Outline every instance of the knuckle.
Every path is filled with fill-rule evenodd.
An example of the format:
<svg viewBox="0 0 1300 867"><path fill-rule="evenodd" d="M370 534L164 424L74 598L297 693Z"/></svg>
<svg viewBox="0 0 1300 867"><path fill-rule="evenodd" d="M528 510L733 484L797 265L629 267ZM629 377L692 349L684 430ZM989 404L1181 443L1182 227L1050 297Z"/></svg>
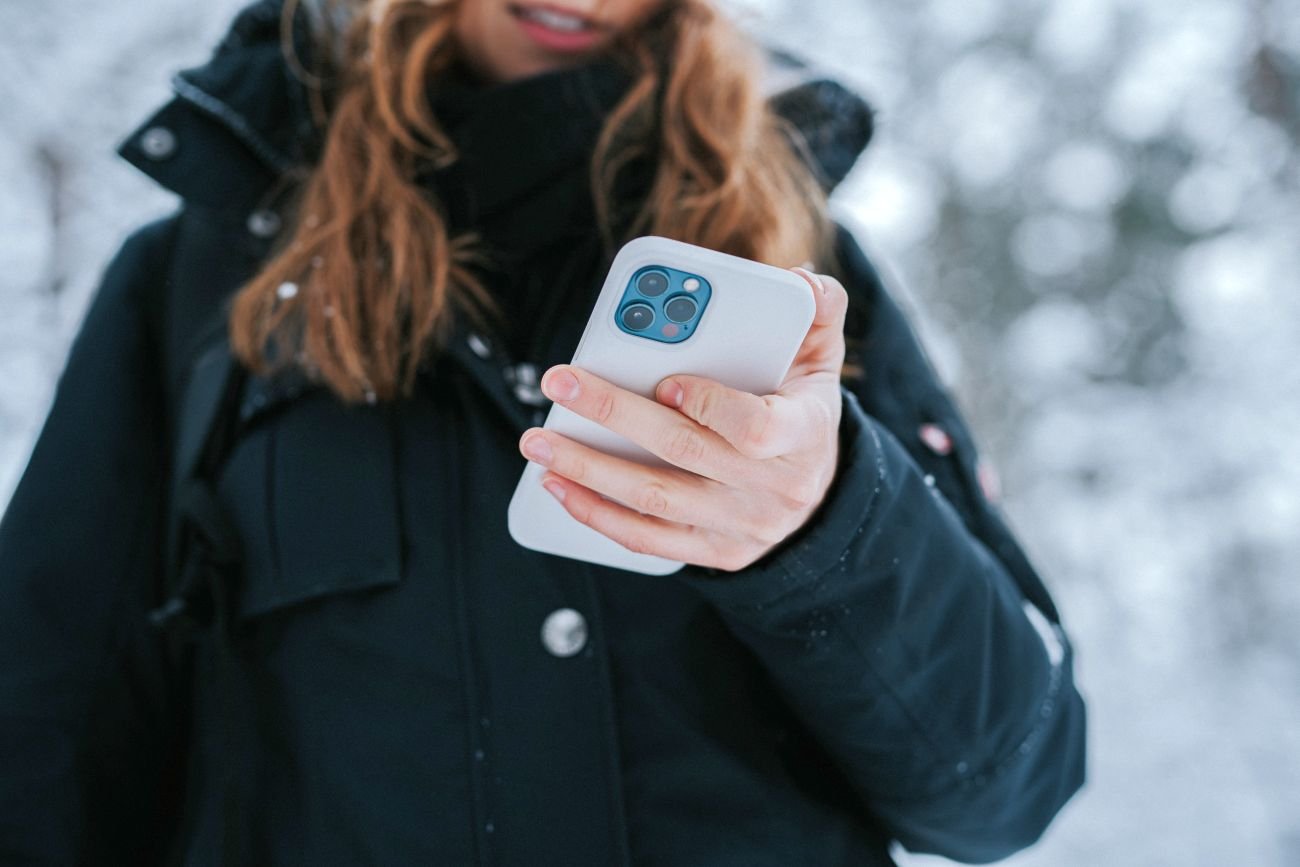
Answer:
<svg viewBox="0 0 1300 867"><path fill-rule="evenodd" d="M716 388L705 386L696 387L693 404L695 410L691 415L696 419L707 426L711 426L710 422L717 414L720 395Z"/></svg>
<svg viewBox="0 0 1300 867"><path fill-rule="evenodd" d="M756 458L766 456L770 450L774 439L774 427L772 423L773 414L765 409L753 415L745 424L739 445L739 450L748 456Z"/></svg>
<svg viewBox="0 0 1300 867"><path fill-rule="evenodd" d="M575 455L571 455L561 461L557 459L554 470L574 482L583 483L589 476L589 467L586 460Z"/></svg>
<svg viewBox="0 0 1300 867"><path fill-rule="evenodd" d="M746 535L766 544L775 544L783 540L789 534L787 511L781 507L767 510L751 517L746 528Z"/></svg>
<svg viewBox="0 0 1300 867"><path fill-rule="evenodd" d="M699 461L704 457L705 449L705 440L698 430L686 425L680 425L670 432L665 447L665 457L672 462L680 465L693 464Z"/></svg>
<svg viewBox="0 0 1300 867"><path fill-rule="evenodd" d="M649 482L638 491L634 500L634 506L640 513L660 516L667 514L669 507L667 492L664 486L658 482Z"/></svg>
<svg viewBox="0 0 1300 867"><path fill-rule="evenodd" d="M737 572L749 566L756 558L745 548L737 545L720 552L716 567L728 572Z"/></svg>
<svg viewBox="0 0 1300 867"><path fill-rule="evenodd" d="M652 544L650 539L641 533L628 533L615 540L630 552L638 554L650 554L654 553Z"/></svg>
<svg viewBox="0 0 1300 867"><path fill-rule="evenodd" d="M808 476L801 476L790 483L784 491L784 497L792 506L801 511L811 508L816 505L820 494L820 485L818 481Z"/></svg>
<svg viewBox="0 0 1300 867"><path fill-rule="evenodd" d="M764 528L763 534L758 537L762 542L768 545L775 545L780 543L786 539L796 528L796 522L791 520L786 519L771 523Z"/></svg>
<svg viewBox="0 0 1300 867"><path fill-rule="evenodd" d="M781 541L786 535L780 526L774 522L765 520L754 523L748 530L746 535L766 545L772 545Z"/></svg>
<svg viewBox="0 0 1300 867"><path fill-rule="evenodd" d="M569 497L565 505L566 509L574 519L585 525L591 525L593 518L594 508L589 504L573 502L574 497Z"/></svg>
<svg viewBox="0 0 1300 867"><path fill-rule="evenodd" d="M592 419L604 426L614 414L616 402L613 393L606 389L597 389L592 408Z"/></svg>
<svg viewBox="0 0 1300 867"><path fill-rule="evenodd" d="M735 528L743 535L754 538L760 538L768 531L770 526L774 523L772 514L774 510L771 499L762 501L753 501L739 504L739 513Z"/></svg>

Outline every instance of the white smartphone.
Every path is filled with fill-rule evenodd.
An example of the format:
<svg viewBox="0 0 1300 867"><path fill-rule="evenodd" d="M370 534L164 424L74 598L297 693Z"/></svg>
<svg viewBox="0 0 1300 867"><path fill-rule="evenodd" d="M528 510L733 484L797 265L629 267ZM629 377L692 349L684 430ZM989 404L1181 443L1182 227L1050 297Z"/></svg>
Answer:
<svg viewBox="0 0 1300 867"><path fill-rule="evenodd" d="M762 395L775 392L783 380L813 320L816 305L808 282L792 272L661 237L641 237L626 244L615 258L571 363L620 387L653 400L655 387L668 375L687 374L708 377L736 389ZM516 542L533 550L647 574L668 575L682 567L680 562L632 552L571 517L540 483L546 469L528 462L508 507L508 530ZM543 426L606 453L650 465L664 465L663 461L630 441L558 405L553 405Z"/></svg>

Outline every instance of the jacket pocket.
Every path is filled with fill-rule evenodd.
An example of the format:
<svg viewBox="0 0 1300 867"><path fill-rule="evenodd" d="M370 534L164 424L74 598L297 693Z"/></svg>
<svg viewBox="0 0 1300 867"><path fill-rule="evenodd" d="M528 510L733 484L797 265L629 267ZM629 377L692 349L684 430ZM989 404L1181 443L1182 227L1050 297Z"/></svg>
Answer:
<svg viewBox="0 0 1300 867"><path fill-rule="evenodd" d="M254 618L334 594L374 590L398 584L402 574L402 548L396 472L389 419L382 407L346 407L325 391L312 391L297 396L255 425L232 452L218 488L241 537L243 570L237 606L240 619Z"/></svg>

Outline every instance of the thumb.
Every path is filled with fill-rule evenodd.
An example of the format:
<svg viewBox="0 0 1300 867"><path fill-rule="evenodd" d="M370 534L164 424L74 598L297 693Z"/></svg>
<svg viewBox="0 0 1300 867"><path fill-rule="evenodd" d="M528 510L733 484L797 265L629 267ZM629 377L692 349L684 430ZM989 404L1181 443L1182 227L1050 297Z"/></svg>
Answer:
<svg viewBox="0 0 1300 867"><path fill-rule="evenodd" d="M803 268L793 268L792 271L802 277L811 287L816 305L813 321L790 369L790 378L821 372L831 373L838 379L845 355L844 327L848 304L847 292L838 280L828 275L820 275Z"/></svg>

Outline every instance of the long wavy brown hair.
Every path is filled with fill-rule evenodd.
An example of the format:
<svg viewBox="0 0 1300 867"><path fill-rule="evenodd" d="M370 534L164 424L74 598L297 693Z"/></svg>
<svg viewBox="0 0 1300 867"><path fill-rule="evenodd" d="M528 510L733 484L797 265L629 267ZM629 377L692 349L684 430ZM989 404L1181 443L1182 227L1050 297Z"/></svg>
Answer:
<svg viewBox="0 0 1300 867"><path fill-rule="evenodd" d="M302 184L286 239L260 272L235 296L229 320L232 350L245 365L260 374L295 365L349 402L385 400L409 393L422 360L437 348L455 314L490 321L493 303L476 273L480 264L472 234L452 235L437 198L414 180L423 168L447 166L457 159L456 149L431 112L428 86L459 61L453 28L460 0L370 0L352 3L346 26L316 33L317 56L334 58L333 87L323 88L324 75L302 69L286 35L288 58L315 100L324 130L321 156ZM605 121L590 167L598 229L610 246L637 235L658 234L783 267L821 260L830 238L825 196L799 146L799 137L772 112L760 89L761 55L757 48L705 0L666 0L664 7L611 49L631 66L633 83ZM653 183L641 202L619 202L614 191L624 169L649 157L653 163ZM291 33L297 0L285 4L285 33Z"/></svg>

